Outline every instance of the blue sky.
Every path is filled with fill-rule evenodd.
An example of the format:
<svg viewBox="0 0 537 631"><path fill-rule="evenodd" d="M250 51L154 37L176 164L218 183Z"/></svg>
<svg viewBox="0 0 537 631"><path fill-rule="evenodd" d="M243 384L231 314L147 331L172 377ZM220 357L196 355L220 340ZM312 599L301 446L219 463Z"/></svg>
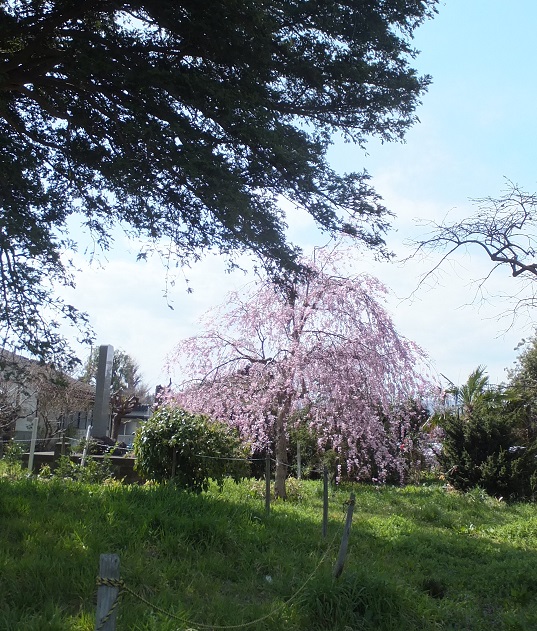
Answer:
<svg viewBox="0 0 537 631"><path fill-rule="evenodd" d="M337 143L330 152L330 161L337 170L368 170L386 205L397 215L387 242L401 259L411 252L404 242L423 233L418 220L440 220L447 215L454 218L470 215L473 209L471 199L500 195L507 177L527 191L536 191L537 127L533 118L537 97L535 35L537 28L537 4L532 0L449 0L439 5L439 14L416 32L414 44L421 52L414 64L421 74L431 74L433 82L416 113L421 121L407 133L405 144L382 144L373 139L364 151L352 145ZM417 289L420 276L434 264L435 259L399 264L376 264L365 254L360 268L378 276L393 292L388 306L401 333L420 344L428 352L436 370L460 384L479 363L487 366L493 382L501 382L516 356L514 347L521 338L532 334L532 313L519 318L508 328L511 321L497 317L512 304L497 297L516 288L506 269L495 273L488 284L489 302L474 301L475 281L485 275L491 267L478 251L459 255L428 288L418 289L412 300L406 299ZM224 263L213 255L185 272L195 292L188 295L180 278L171 293L174 310L169 309L163 297L164 271L158 262L135 263L136 248L119 239L105 267L83 265L75 295L68 298L90 314L99 342L121 348L136 358L150 386L168 380L161 369L166 355L180 338L196 333L200 314L223 301L225 292L248 281L242 274L226 275ZM291 238L308 251L308 247L322 240L306 215L289 216Z"/></svg>

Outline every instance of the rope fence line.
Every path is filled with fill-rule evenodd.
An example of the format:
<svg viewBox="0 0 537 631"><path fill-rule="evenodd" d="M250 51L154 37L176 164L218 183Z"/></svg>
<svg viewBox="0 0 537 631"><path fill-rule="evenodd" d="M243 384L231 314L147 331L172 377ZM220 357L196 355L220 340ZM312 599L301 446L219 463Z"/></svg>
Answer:
<svg viewBox="0 0 537 631"><path fill-rule="evenodd" d="M27 438L28 439L0 439L0 443L6 444L17 443L30 443L31 439ZM63 437L59 436L51 436L53 437L41 438L37 438L38 441L43 442L47 442L55 440L61 441ZM78 443L82 442L85 438L74 438L65 436L64 439L66 441L70 441L74 443Z"/></svg>
<svg viewBox="0 0 537 631"><path fill-rule="evenodd" d="M273 608L266 614L254 620L234 625L223 625L207 624L193 621L184 616L174 614L159 606L151 602L127 586L124 580L120 578L116 579L98 577L96 583L98 587L101 586L109 587L118 590L116 595L107 613L101 618L96 627L96 631L102 631L116 611L124 592L143 603L154 611L172 620L200 629L225 631L237 629L243 629L254 626L272 617L285 608L298 597L317 573L319 569L333 549L337 537L339 533L337 531L332 540L312 572L308 576L298 589L286 600Z"/></svg>
<svg viewBox="0 0 537 631"><path fill-rule="evenodd" d="M124 581L119 578L105 577L101 576L97 580L98 587L106 587L117 590L111 599L107 599L109 603L107 613L97 621L96 631L106 631L110 628L115 630L115 626L105 628L105 625L109 622L115 625L113 618L123 594L128 594L144 603L153 610L182 623L195 626L201 629L217 629L222 631L247 628L257 624L273 616L298 597L312 579L330 552L337 536L337 532L313 571L291 597L272 609L266 614L256 620L235 625L210 625L189 621L186 617L173 614L147 600L127 586ZM269 454L264 458L233 458L221 456L211 456L196 453L196 457L220 460L237 460L249 463L253 461L264 461L278 464L279 460L271 458ZM326 535L327 515L324 515L323 528L323 539ZM1 440L2 443L18 442L27 443L29 440ZM293 467L287 463L280 463L289 468ZM80 442L75 439L69 439L75 442ZM327 505L324 510L327 514ZM352 497L350 502L354 504ZM116 556L114 555L101 555L105 556Z"/></svg>
<svg viewBox="0 0 537 631"><path fill-rule="evenodd" d="M214 456L203 454L194 454L194 457L204 459L228 461L244 462L246 464L250 464L254 462L266 462L268 458L242 458L236 457ZM284 466L288 471L295 470L298 468L297 464L284 463L275 458L269 457L269 463L277 465L279 464ZM314 473L320 475L325 475L325 468L307 467L308 474Z"/></svg>
<svg viewBox="0 0 537 631"><path fill-rule="evenodd" d="M214 456L203 454L192 454L196 458L214 460L227 461L242 462L246 464L251 464L255 462L267 462L267 457L260 458L248 457L240 458L242 457ZM270 463L277 466L282 465L289 471L297 469L297 464L289 463L285 463L273 457L268 457ZM7 445L17 443L29 445L31 441L30 439L7 439L9 440L0 439L0 445ZM58 442L65 441L69 441L75 444L80 444L84 442L84 438L58 437ZM315 473L321 475L324 473L324 468L308 467L307 468L308 473ZM46 439L42 438L36 440L41 442L48 441L53 441L55 437Z"/></svg>
<svg viewBox="0 0 537 631"><path fill-rule="evenodd" d="M255 462L265 462L266 458L243 458L235 457L213 456L201 454L194 454L194 457L205 459L236 461L248 463ZM277 459L270 457L271 464L282 465L288 469L296 469L297 465L290 463L284 463ZM308 467L308 472L322 474L325 469L319 468L312 468Z"/></svg>
<svg viewBox="0 0 537 631"><path fill-rule="evenodd" d="M209 459L247 462L264 462L266 458L264 457L260 458L248 457L243 458L235 457L213 456L202 454L194 454L195 457ZM27 438L28 439L0 439L0 443L6 444L17 443L29 443L31 439ZM84 442L86 438L82 437L76 438L66 436L62 439L77 444ZM272 463L277 464L279 463L288 468L293 468L297 465L282 462L272 457L270 459ZM47 441L52 441L55 439L61 440L62 436L53 436L46 438L38 438L37 440L42 442ZM322 473L322 470L309 469L310 471L314 471Z"/></svg>
<svg viewBox="0 0 537 631"><path fill-rule="evenodd" d="M238 461L247 463L259 461L265 462L265 458L247 458L231 457L217 456L213 456L198 454L194 454L194 457L202 458L207 459L219 460Z"/></svg>
<svg viewBox="0 0 537 631"><path fill-rule="evenodd" d="M215 456L204 454L193 454L195 458L214 460L227 461L242 462L246 464L251 464L255 462L267 462L267 457L260 458L248 457L243 458L239 457ZM23 444L29 446L32 440L28 439L10 439L6 440L0 439L0 445L7 445L17 443ZM278 464L282 465L289 471L297 469L297 464L285 463L275 458L269 457L270 463L278 466ZM76 444L80 444L84 442L84 438L57 437L58 441L70 442ZM324 473L324 469L312 467L307 467L308 473L315 473L321 475ZM42 438L37 440L42 442L47 441L53 441L55 437L46 439Z"/></svg>
<svg viewBox="0 0 537 631"><path fill-rule="evenodd" d="M297 468L297 464L284 463L277 459L271 458L271 462L277 465L279 464L282 465L288 469L295 469ZM308 473L312 473L323 474L324 472L324 468L318 469L320 468L310 468L308 465L307 468Z"/></svg>
<svg viewBox="0 0 537 631"><path fill-rule="evenodd" d="M230 461L241 462L245 464L250 465L255 462L265 462L265 472L264 476L265 482L265 513L270 515L272 495L271 490L272 481L271 463L276 463L277 466L280 460L272 458L268 452L264 458L244 458L203 454L193 454L195 458L225 461ZM322 474L324 479L323 498L324 509L323 530L323 537L326 537L327 525L327 514L328 490L327 486L328 482L328 475L326 467L321 470L313 468L308 472ZM28 470L33 473L34 454L35 447L31 445L28 457ZM175 478L176 458L178 452L174 450L174 456L172 465L171 478ZM288 472L295 469L295 465L287 463L283 463ZM81 467L85 465L86 452L82 453ZM301 480L300 470L297 464L296 468L297 474L297 479ZM65 440L62 440L62 456L64 451ZM55 459L59 456L55 449ZM28 443L27 440L18 442ZM74 439L70 439L76 442L81 442ZM3 450L0 450L0 458L1 456ZM278 471L275 478L278 479ZM274 495L276 498L276 489Z"/></svg>
<svg viewBox="0 0 537 631"><path fill-rule="evenodd" d="M246 463L259 462L265 462L267 457L261 457L257 458L251 457L237 457L215 456L204 454L194 454L194 457L205 459L242 462ZM55 436L47 438L39 438L36 440L43 442L49 442L57 439L58 441L62 440L77 444L83 443L86 439L83 437L76 438L64 436ZM289 470L297 468L297 464L285 463L276 458L270 457L270 462L276 466L281 465ZM30 443L30 439L0 439L0 444L4 444L21 443L28 444ZM308 467L308 472L322 474L324 469L312 468Z"/></svg>

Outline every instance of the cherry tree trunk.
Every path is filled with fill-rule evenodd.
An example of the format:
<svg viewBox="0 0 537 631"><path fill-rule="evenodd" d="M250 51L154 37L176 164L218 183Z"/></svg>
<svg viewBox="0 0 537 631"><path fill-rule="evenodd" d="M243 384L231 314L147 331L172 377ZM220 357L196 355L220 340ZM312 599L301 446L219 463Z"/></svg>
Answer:
<svg viewBox="0 0 537 631"><path fill-rule="evenodd" d="M285 485L287 474L287 438L285 430L285 423L288 412L289 406L285 406L279 413L277 418L276 429L275 452L276 460L275 483L275 497L279 498L286 499L286 485Z"/></svg>

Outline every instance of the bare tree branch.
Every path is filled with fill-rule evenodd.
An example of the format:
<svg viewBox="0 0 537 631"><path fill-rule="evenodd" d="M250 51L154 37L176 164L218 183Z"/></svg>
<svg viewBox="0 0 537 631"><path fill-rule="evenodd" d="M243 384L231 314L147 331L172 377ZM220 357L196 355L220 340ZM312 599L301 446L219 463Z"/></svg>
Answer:
<svg viewBox="0 0 537 631"><path fill-rule="evenodd" d="M467 251L482 250L494 265L488 273L477 281L476 297L480 294L496 269L507 266L511 271L513 278L523 278L523 291L531 290L532 296L519 298L519 290L508 297L514 303L513 312L523 306L535 307L535 293L530 287L537 278L537 194L527 193L511 181L507 181L507 190L498 198L489 197L472 200L478 209L472 216L453 223L445 221L439 223L432 221L421 224L429 228L429 232L424 238L410 243L415 250L406 260L420 256L426 257L433 252L440 252L442 257L419 279L418 290L439 271L447 262L454 260L454 255L462 250Z"/></svg>

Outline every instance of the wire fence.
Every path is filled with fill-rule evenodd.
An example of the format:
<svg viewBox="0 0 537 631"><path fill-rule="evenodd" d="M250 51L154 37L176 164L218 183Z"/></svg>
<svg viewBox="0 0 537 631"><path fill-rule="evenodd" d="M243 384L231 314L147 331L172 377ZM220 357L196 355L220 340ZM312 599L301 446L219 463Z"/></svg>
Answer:
<svg viewBox="0 0 537 631"><path fill-rule="evenodd" d="M225 461L243 462L246 464L256 462L265 462L267 457L240 457L218 456L213 456L205 454L194 454L194 458ZM47 438L38 438L37 441L43 443L49 443L55 440L58 442L64 441L77 445L84 445L85 438L77 438L56 436ZM284 462L270 456L270 463L276 466L280 465L284 467L288 470L292 470L297 468L297 464L293 463ZM23 444L30 445L32 439L0 439L0 444L6 445L13 444ZM322 474L324 469L308 466L308 472ZM115 446L111 446L113 449Z"/></svg>
<svg viewBox="0 0 537 631"><path fill-rule="evenodd" d="M84 453L85 438L76 438L61 435L47 438L37 438L35 448L31 446L31 439L0 439L0 458L7 453L10 445L18 446L17 453L30 453L30 459L34 452L45 451L57 455L60 443L62 446L61 455L76 455L76 453ZM241 462L247 465L265 462L265 478L273 467L283 467L288 471L287 475L294 473L299 480L301 476L301 466L298 462L294 463L284 462L268 453L263 457L239 457L203 454L194 454L194 458L233 462ZM307 469L308 476L315 475L321 477L326 474L325 467L321 468L309 465L303 469ZM80 450L75 453L70 450L75 445L80 446ZM41 445L41 449L36 449L37 445ZM88 454L89 458L97 454ZM114 445L107 448L114 449ZM253 472L253 476L260 477ZM119 455L125 456L127 454L123 453Z"/></svg>
<svg viewBox="0 0 537 631"><path fill-rule="evenodd" d="M247 463L258 462L265 462L267 457L248 457L244 458L236 457L212 456L204 454L195 454L194 457L204 459L231 461L235 461ZM270 457L271 464L283 466L288 470L292 470L297 468L297 464L284 462L275 458ZM314 473L323 474L324 469L308 466L308 473Z"/></svg>
<svg viewBox="0 0 537 631"><path fill-rule="evenodd" d="M47 474L55 470L55 464L60 456L66 456L71 459L80 457L79 467L84 468L89 460L95 456L114 455L112 446L97 454L87 454L87 441L83 439L77 439L60 435L49 440L56 440L53 451L44 452L36 447L38 443L43 444L43 440L36 440L32 446L32 441L27 439L12 439L0 441L0 458L8 454L9 446L6 450L5 444L19 445L23 449L17 449L9 455L19 457L28 458L27 466L30 473L34 473L34 465L37 458L37 468L45 466ZM233 462L241 462L250 467L256 463L265 462L264 472L258 467L257 471L253 468L248 469L249 475L258 479L264 479L265 485L264 495L265 513L270 514L272 500L281 496L286 498L286 493L278 482L281 477L281 466L286 470L285 478L293 472L298 480L302 478L300 461L293 463L284 462L267 451L264 457L251 456L243 457L203 454L195 454L194 458ZM123 480L127 479L131 482L139 481L139 477L134 474L134 466L129 463L129 459L123 460L125 453L117 454L121 459L121 463L115 462L116 472ZM326 505L328 492L328 474L327 467L320 468L313 466L307 466L308 477L317 476L324 479L324 502ZM180 452L174 452L170 479L174 479L176 475L177 460L176 456L180 456ZM323 535L326 538L327 526L327 507L324 506ZM75 454L67 442L79 444L80 448ZM274 465L276 472L273 491L271 479ZM134 457L130 462L134 462Z"/></svg>

